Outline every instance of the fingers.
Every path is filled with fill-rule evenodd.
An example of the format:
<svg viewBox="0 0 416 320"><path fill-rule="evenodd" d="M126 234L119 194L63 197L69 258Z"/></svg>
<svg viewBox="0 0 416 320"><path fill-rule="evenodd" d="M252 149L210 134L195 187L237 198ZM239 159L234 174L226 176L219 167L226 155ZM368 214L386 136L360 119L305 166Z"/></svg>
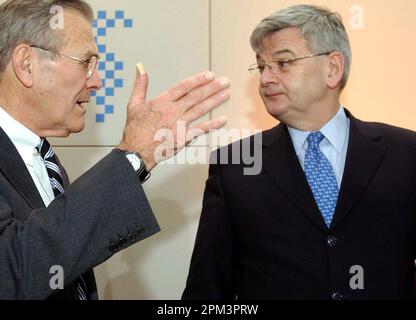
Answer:
<svg viewBox="0 0 416 320"><path fill-rule="evenodd" d="M178 100L179 106L184 112L195 105L201 102L215 94L223 90L228 88L230 85L230 79L223 77L208 83L192 90L182 98Z"/></svg>
<svg viewBox="0 0 416 320"><path fill-rule="evenodd" d="M182 81L168 90L166 93L171 101L175 101L181 98L187 94L194 89L208 83L214 79L214 73L210 71L206 71L193 76Z"/></svg>
<svg viewBox="0 0 416 320"><path fill-rule="evenodd" d="M211 96L205 98L202 102L198 103L190 108L184 113L183 118L186 123L190 123L203 116L217 107L221 104L230 98L229 88L225 88Z"/></svg>
<svg viewBox="0 0 416 320"><path fill-rule="evenodd" d="M226 116L223 116L207 121L197 125L188 131L187 136L186 134L187 145L199 136L207 133L211 130L215 130L220 128L224 126L227 122L227 118Z"/></svg>
<svg viewBox="0 0 416 320"><path fill-rule="evenodd" d="M148 75L142 63L138 63L136 66L136 79L134 84L132 93L129 104L134 106L137 105L141 104L146 101L147 92L149 79L148 80Z"/></svg>

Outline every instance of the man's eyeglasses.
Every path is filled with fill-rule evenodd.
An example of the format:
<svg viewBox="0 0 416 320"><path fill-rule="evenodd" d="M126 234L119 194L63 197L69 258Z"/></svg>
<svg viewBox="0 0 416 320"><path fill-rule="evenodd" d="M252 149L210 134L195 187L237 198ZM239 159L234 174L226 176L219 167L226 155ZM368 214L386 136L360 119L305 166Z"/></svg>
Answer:
<svg viewBox="0 0 416 320"><path fill-rule="evenodd" d="M260 64L256 63L249 66L248 71L253 72L258 72L262 74L266 66L268 67L270 71L274 74L276 74L284 72L288 70L290 65L295 62L299 60L311 58L330 54L332 52L325 52L327 53L322 53L300 57L295 58L281 59L273 60L268 63Z"/></svg>
<svg viewBox="0 0 416 320"><path fill-rule="evenodd" d="M35 48L40 49L46 51L55 53L62 56L72 59L78 62L87 66L86 74L87 80L90 79L97 65L98 60L98 56L92 56L91 58L87 59L83 59L69 55L42 47L34 45L29 46Z"/></svg>

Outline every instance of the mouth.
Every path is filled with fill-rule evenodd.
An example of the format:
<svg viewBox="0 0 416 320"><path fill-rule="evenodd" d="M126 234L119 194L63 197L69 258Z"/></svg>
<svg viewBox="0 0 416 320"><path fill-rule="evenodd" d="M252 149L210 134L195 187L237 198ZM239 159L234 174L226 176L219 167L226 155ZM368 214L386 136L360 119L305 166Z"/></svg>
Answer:
<svg viewBox="0 0 416 320"><path fill-rule="evenodd" d="M283 93L265 93L264 95L267 99L271 99L276 98L283 95Z"/></svg>
<svg viewBox="0 0 416 320"><path fill-rule="evenodd" d="M87 105L89 101L77 101L76 103L77 107L82 108L80 109L86 110L86 105Z"/></svg>
<svg viewBox="0 0 416 320"><path fill-rule="evenodd" d="M267 87L262 88L262 95L267 99L271 99L276 98L283 95L284 93L278 88L274 88L270 86L265 86Z"/></svg>

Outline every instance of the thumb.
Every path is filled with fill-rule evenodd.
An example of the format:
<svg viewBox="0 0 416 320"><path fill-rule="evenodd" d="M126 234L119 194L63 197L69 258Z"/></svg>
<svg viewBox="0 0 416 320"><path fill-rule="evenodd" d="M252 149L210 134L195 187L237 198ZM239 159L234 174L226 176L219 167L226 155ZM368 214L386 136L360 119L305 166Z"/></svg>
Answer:
<svg viewBox="0 0 416 320"><path fill-rule="evenodd" d="M148 83L149 81L147 72L144 67L142 63L138 63L136 66L136 79L133 88L132 94L130 100L130 105L134 105L133 106L141 104L146 102L147 91L148 87Z"/></svg>

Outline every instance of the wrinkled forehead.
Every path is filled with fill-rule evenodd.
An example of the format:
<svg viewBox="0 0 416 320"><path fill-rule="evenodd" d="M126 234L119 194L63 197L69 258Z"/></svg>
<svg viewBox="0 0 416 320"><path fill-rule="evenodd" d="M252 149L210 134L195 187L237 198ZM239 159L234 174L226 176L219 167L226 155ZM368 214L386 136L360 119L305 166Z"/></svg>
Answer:
<svg viewBox="0 0 416 320"><path fill-rule="evenodd" d="M94 38L94 34L91 21L87 19L80 14L73 10L70 9L65 11L64 16L64 26L62 31L61 29L61 35L64 39L64 48L71 48L71 50L93 51L94 53L98 54L98 53Z"/></svg>
<svg viewBox="0 0 416 320"><path fill-rule="evenodd" d="M288 27L275 32L270 33L263 38L260 43L260 50L257 54L257 58L270 58L276 56L285 55L289 55L296 56L300 54L304 54L309 52L309 44L306 38L304 37L299 29L294 27Z"/></svg>

